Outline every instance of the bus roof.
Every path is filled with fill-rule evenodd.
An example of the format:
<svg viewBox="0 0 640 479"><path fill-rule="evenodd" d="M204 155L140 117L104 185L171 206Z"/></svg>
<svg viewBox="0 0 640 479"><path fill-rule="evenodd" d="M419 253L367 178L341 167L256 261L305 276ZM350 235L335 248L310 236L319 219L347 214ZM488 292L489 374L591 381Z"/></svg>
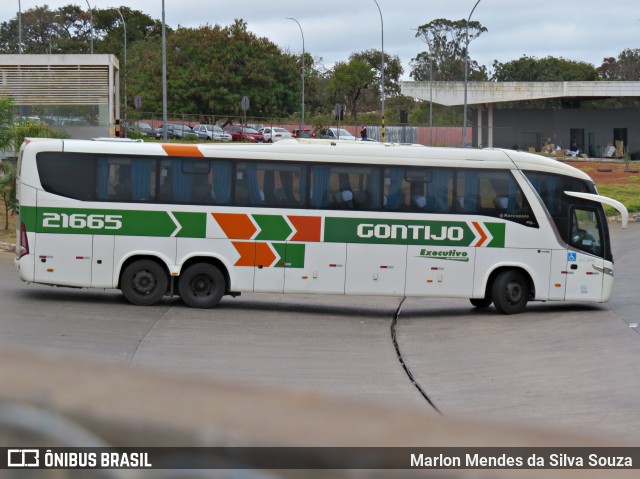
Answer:
<svg viewBox="0 0 640 479"><path fill-rule="evenodd" d="M575 177L591 181L590 177L580 170L555 159L531 153L511 150L487 148L483 149L444 147L373 142L362 142L310 139L292 139L282 140L272 144L220 143L197 144L117 142L112 141L43 139L37 142L38 151L46 151L49 147L54 151L112 154L197 157L210 158L272 160L284 161L341 162L366 165L387 165L459 167L469 167L503 169L519 169L553 173Z"/></svg>

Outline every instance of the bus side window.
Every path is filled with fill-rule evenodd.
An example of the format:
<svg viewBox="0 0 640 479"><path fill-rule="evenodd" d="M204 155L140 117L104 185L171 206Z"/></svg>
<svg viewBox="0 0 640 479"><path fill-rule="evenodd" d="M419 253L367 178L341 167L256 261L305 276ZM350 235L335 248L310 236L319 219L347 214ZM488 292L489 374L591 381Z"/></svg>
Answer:
<svg viewBox="0 0 640 479"><path fill-rule="evenodd" d="M408 205L406 199L407 195L408 183L405 182L406 172L406 168L396 167L384 169L384 192L383 208L386 210L399 210L406 209Z"/></svg>

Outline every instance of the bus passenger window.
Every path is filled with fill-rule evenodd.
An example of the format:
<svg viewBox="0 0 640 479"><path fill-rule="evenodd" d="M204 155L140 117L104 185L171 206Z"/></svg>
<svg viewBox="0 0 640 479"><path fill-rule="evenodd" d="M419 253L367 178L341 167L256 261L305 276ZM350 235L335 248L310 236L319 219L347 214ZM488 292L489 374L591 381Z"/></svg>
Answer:
<svg viewBox="0 0 640 479"><path fill-rule="evenodd" d="M402 210L407 208L408 204L407 200L408 192L408 184L405 180L406 174L405 168L397 167L384 169L384 199L383 208L386 210Z"/></svg>

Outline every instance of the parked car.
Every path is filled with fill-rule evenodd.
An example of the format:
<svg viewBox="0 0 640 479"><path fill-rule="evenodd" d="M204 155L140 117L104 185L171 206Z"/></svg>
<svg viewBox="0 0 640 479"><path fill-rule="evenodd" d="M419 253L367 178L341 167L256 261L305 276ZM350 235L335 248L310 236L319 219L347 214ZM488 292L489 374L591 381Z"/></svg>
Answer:
<svg viewBox="0 0 640 479"><path fill-rule="evenodd" d="M180 139L197 138L197 135L193 131L188 125L176 124L167 124L167 138ZM155 136L158 139L163 137L163 125L161 125L154 130Z"/></svg>
<svg viewBox="0 0 640 479"><path fill-rule="evenodd" d="M276 127L264 127L257 130L264 135L266 141L270 143L284 139L288 139L293 138L292 134L284 128Z"/></svg>
<svg viewBox="0 0 640 479"><path fill-rule="evenodd" d="M291 131L294 138L315 138L317 134L310 129L305 129L301 130L299 129L295 129Z"/></svg>
<svg viewBox="0 0 640 479"><path fill-rule="evenodd" d="M265 138L263 134L254 129L250 127L245 127L238 125L229 125L223 129L231 135L233 141L261 142L265 142Z"/></svg>
<svg viewBox="0 0 640 479"><path fill-rule="evenodd" d="M357 141L357 138L345 129L339 128L341 129L335 128L324 128L318 131L317 137L327 139L335 139L344 140Z"/></svg>
<svg viewBox="0 0 640 479"><path fill-rule="evenodd" d="M220 141L231 141L232 139L231 135L223 130L220 126L216 125L206 124L201 124L193 128L194 133L196 133L199 139L211 141L213 140Z"/></svg>
<svg viewBox="0 0 640 479"><path fill-rule="evenodd" d="M121 126L122 130L126 133L134 133L138 134L142 136L153 136L153 129L149 123L143 122L123 122Z"/></svg>

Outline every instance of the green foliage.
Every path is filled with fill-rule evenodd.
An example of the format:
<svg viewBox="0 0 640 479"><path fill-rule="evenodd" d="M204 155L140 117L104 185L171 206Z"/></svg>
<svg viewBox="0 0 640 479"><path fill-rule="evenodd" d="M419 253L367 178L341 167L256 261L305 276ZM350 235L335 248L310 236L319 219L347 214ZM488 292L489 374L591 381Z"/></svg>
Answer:
<svg viewBox="0 0 640 479"><path fill-rule="evenodd" d="M604 59L602 64L597 70L599 77L604 80L611 81L640 81L640 49L625 49L618 55L617 59L612 57L608 57Z"/></svg>
<svg viewBox="0 0 640 479"><path fill-rule="evenodd" d="M375 77L375 73L369 64L363 60L353 59L347 63L343 62L336 63L329 79L329 90L336 101L346 106L354 121L358 122L358 117L359 101L364 91L369 88Z"/></svg>
<svg viewBox="0 0 640 479"><path fill-rule="evenodd" d="M5 97L0 99L0 150L8 150L10 143L11 145L10 132L13 122L14 110L14 103L12 98Z"/></svg>
<svg viewBox="0 0 640 479"><path fill-rule="evenodd" d="M524 55L519 59L504 63L494 61L493 66L494 73L491 80L502 82L508 81L521 82L531 82L535 81L542 82L581 81L596 81L598 78L598 73L594 66L588 62L569 60L563 58L547 57L540 59Z"/></svg>
<svg viewBox="0 0 640 479"><path fill-rule="evenodd" d="M458 126L462 124L463 120L463 110L462 106L455 106L451 107L433 103L433 126ZM429 102L425 101L419 103L417 107L410 113L409 120L411 124L429 125Z"/></svg>
<svg viewBox="0 0 640 479"><path fill-rule="evenodd" d="M230 27L206 26L195 28L181 28L167 34L167 86L169 111L176 113L193 113L200 114L223 113L230 116L239 116L242 112L240 104L243 96L248 96L250 100L249 116L285 116L294 111L299 99L300 70L295 56L282 53L278 47L267 39L258 37L247 30L245 21L237 20ZM131 95L140 95L145 109L159 111L162 105L161 68L161 51L158 42L147 39L137 42L130 51L129 91Z"/></svg>
<svg viewBox="0 0 640 479"><path fill-rule="evenodd" d="M385 52L384 57L385 93L387 97L400 95L400 86L399 84L400 78L404 71L400 58L396 55L391 55ZM382 54L381 50L373 49L353 53L349 56L349 60L357 59L368 63L375 73L375 78L371 90L380 91L382 59Z"/></svg>
<svg viewBox="0 0 640 479"><path fill-rule="evenodd" d="M433 61L433 81L458 81L464 79L464 63L467 39L469 43L487 30L480 22L463 19L455 21L440 18L418 27L416 37L421 39L428 45L428 51L422 52L412 59L410 76L416 81L425 81L429 80L431 61ZM481 80L487 78L486 67L480 65L475 61L469 58L468 65L468 77L473 80Z"/></svg>
<svg viewBox="0 0 640 479"><path fill-rule="evenodd" d="M598 190L601 195L613 198L623 203L627 208L629 212L640 212L640 182L634 182L627 184L598 184ZM605 209L607 215L618 215L617 211L610 207L606 206Z"/></svg>
<svg viewBox="0 0 640 479"><path fill-rule="evenodd" d="M12 164L7 160L0 162L0 197L3 201L5 212L5 220L4 229L8 231L9 225L9 215L14 214L17 206L16 193L16 171Z"/></svg>

